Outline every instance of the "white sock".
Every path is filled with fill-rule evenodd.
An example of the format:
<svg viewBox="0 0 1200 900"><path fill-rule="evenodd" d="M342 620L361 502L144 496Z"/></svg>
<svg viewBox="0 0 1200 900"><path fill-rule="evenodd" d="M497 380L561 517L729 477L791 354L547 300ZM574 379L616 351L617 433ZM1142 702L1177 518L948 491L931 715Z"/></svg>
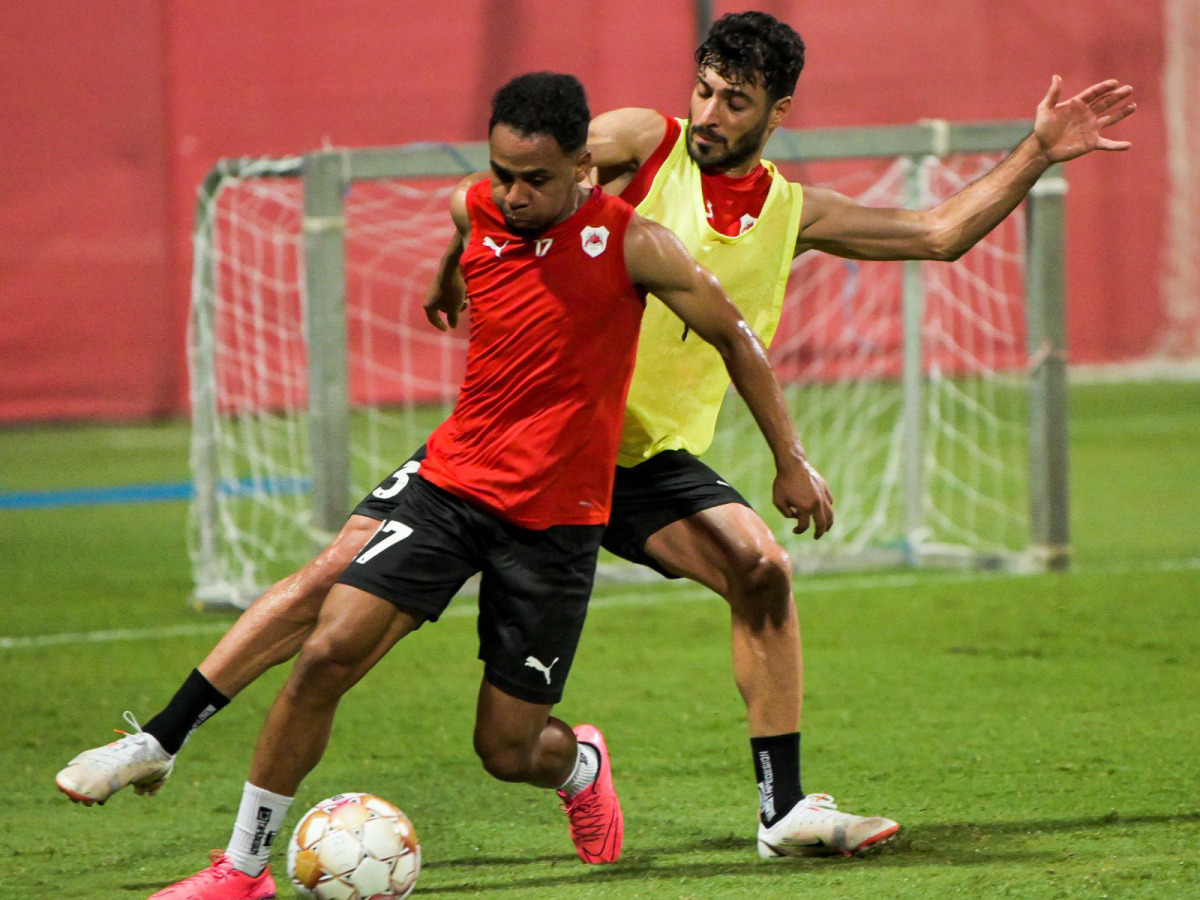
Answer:
<svg viewBox="0 0 1200 900"><path fill-rule="evenodd" d="M578 742L578 757L572 773L558 790L568 797L572 797L592 784L598 775L600 764L600 756L596 747L588 743Z"/></svg>
<svg viewBox="0 0 1200 900"><path fill-rule="evenodd" d="M235 868L251 876L259 876L268 865L271 847L292 802L293 798L275 794L246 782L237 818L226 853Z"/></svg>

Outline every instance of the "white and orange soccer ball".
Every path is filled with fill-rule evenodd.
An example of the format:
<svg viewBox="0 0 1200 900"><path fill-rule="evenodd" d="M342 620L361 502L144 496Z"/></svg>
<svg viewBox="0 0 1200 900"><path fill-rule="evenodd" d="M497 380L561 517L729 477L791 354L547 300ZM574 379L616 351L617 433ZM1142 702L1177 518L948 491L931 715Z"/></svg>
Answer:
<svg viewBox="0 0 1200 900"><path fill-rule="evenodd" d="M397 900L408 897L414 888L419 874L421 850L416 832L407 816L393 804L374 795L362 793L343 793L322 801L305 814L295 828L288 849L288 875L302 896L322 900Z"/></svg>

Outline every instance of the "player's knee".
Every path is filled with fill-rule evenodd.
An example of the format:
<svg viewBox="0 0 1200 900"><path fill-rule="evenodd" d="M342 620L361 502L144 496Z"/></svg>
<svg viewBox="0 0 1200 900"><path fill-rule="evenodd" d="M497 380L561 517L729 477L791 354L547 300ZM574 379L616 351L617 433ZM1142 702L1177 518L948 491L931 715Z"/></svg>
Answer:
<svg viewBox="0 0 1200 900"><path fill-rule="evenodd" d="M729 588L726 597L735 621L755 632L770 628L776 629L782 627L794 613L795 606L791 588L791 563L789 555L777 543L771 543L743 556L727 572Z"/></svg>
<svg viewBox="0 0 1200 900"><path fill-rule="evenodd" d="M518 744L491 739L486 736L477 735L475 741L475 751L487 773L498 780L508 782L522 782L527 780L532 769L533 757L533 748Z"/></svg>
<svg viewBox="0 0 1200 900"><path fill-rule="evenodd" d="M295 665L294 677L290 683L301 685L299 689L338 694L348 689L362 662L364 654L360 642L348 638L331 629L318 628L305 642Z"/></svg>
<svg viewBox="0 0 1200 900"><path fill-rule="evenodd" d="M726 574L735 595L775 599L790 596L791 584L791 558L780 545L772 541L762 546L748 548L736 554L730 559Z"/></svg>

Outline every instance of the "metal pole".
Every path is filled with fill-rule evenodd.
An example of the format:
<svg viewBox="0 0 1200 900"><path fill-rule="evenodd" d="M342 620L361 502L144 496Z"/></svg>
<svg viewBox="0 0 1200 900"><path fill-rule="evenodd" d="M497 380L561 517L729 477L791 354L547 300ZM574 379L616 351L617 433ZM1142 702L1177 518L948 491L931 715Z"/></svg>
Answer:
<svg viewBox="0 0 1200 900"><path fill-rule="evenodd" d="M226 174L219 165L207 175L198 193L193 244L192 305L188 346L192 417L191 464L193 481L194 553L195 562L193 576L195 587L192 603L204 607L225 581L217 545L219 532L219 515L217 495L220 485L216 448L218 429L217 389L215 371L215 260L213 250L213 212Z"/></svg>
<svg viewBox="0 0 1200 900"><path fill-rule="evenodd" d="M712 0L695 0L696 45L697 49L706 39L713 20L713 7Z"/></svg>
<svg viewBox="0 0 1200 900"><path fill-rule="evenodd" d="M1031 547L1036 562L1048 569L1066 569L1070 562L1069 517L1068 416L1066 346L1064 249L1066 180L1056 167L1043 176L1029 194L1028 239L1027 341L1030 373L1030 459Z"/></svg>
<svg viewBox="0 0 1200 900"><path fill-rule="evenodd" d="M903 262L903 327L904 335L902 380L904 541L912 562L917 562L917 549L923 538L925 477L924 468L924 386L922 334L925 306L925 282L922 262L917 259ZM920 208L928 191L928 173L926 163L909 158L905 183L904 206L909 209Z"/></svg>
<svg viewBox="0 0 1200 900"><path fill-rule="evenodd" d="M305 274L307 308L310 439L313 525L332 534L338 531L348 515L350 498L350 445L347 349L344 198L347 187L341 152L318 152L306 156L303 165Z"/></svg>

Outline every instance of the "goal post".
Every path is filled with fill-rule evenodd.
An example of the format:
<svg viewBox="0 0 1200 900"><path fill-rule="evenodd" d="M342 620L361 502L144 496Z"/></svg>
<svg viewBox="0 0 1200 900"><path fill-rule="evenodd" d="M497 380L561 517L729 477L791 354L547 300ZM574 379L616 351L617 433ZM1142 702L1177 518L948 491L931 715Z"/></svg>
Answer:
<svg viewBox="0 0 1200 900"><path fill-rule="evenodd" d="M458 177L488 167L486 143L325 150L287 159L222 161L203 183L197 208L190 338L195 495L189 532L198 606L244 606L271 582L298 567L342 525L353 503L418 446L452 404L462 367L463 336L445 336L426 325L419 303L451 231L446 201ZM837 500L838 527L819 544L801 546L783 527L775 529L802 570L818 570L883 564L1063 567L1069 560L1061 171L1050 171L1035 187L1022 210L957 263L853 263L807 253L797 261L772 357L813 458L830 478ZM829 184L869 204L926 207L980 174L1031 131L1031 122L955 123L936 121L897 126L775 132L765 152L792 181ZM723 413L711 460L778 527L769 502L770 456L737 400ZM865 184L845 174L868 160L872 166ZM999 520L1004 535L986 534Z"/></svg>

